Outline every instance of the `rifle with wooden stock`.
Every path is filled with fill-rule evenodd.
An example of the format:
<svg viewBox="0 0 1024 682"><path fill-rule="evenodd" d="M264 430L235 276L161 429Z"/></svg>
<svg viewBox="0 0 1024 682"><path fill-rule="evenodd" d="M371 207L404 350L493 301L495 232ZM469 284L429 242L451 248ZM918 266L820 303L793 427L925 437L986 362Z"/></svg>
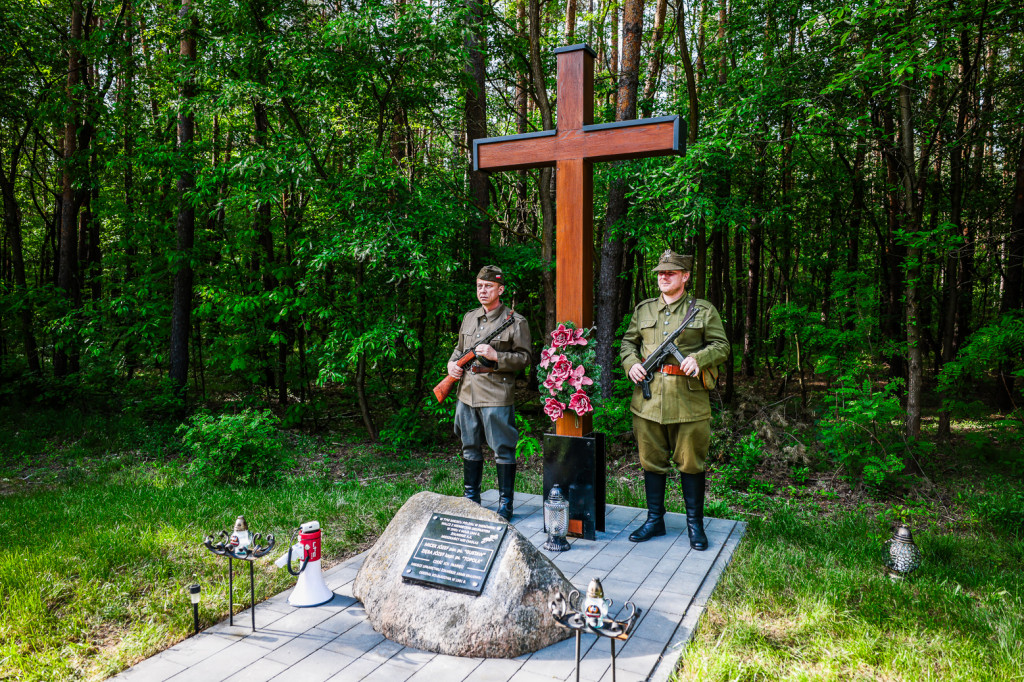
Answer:
<svg viewBox="0 0 1024 682"><path fill-rule="evenodd" d="M433 393L440 404L446 399L454 386L459 380L450 375L446 375L443 380L436 385L433 389ZM513 323L514 312L510 311L506 319L490 334L477 345L489 345L496 337ZM466 350L460 358L456 360L456 364L465 371L472 362L476 359L475 346Z"/></svg>

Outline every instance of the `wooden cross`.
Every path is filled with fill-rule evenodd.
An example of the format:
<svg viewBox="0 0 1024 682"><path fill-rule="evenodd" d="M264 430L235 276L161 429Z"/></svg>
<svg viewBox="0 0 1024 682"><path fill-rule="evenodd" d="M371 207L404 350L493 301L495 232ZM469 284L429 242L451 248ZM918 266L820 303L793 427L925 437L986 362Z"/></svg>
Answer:
<svg viewBox="0 0 1024 682"><path fill-rule="evenodd" d="M556 172L556 316L559 321L571 320L580 328L591 327L593 315L593 162L648 157L683 153L679 117L675 116L593 125L593 61L596 55L586 44L557 48L557 113L556 130L473 140L473 170L498 171L555 166ZM592 431L591 415L576 419L571 414L556 423L556 434L582 436Z"/></svg>

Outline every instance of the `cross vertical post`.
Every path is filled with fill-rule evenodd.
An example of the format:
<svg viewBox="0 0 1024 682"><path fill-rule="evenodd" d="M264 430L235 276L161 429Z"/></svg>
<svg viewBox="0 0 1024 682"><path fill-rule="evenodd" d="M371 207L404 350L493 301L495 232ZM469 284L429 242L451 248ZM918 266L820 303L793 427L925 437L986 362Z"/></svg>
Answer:
<svg viewBox="0 0 1024 682"><path fill-rule="evenodd" d="M679 117L673 116L593 125L594 107L593 77L595 52L585 44L557 48L557 111L556 130L474 140L473 163L475 170L495 171L554 166L556 174L556 316L559 321L571 320L578 328L591 327L593 320L593 162L683 153ZM593 431L591 414L579 418L572 414L557 421L556 434L566 436L582 436Z"/></svg>

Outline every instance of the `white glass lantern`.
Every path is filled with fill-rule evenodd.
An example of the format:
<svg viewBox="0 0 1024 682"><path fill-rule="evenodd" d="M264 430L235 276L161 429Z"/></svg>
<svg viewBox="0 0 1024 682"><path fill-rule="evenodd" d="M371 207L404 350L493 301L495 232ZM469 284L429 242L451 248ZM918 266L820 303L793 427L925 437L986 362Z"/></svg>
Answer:
<svg viewBox="0 0 1024 682"><path fill-rule="evenodd" d="M544 504L544 522L549 537L542 547L549 551L559 552L569 550L570 546L566 539L569 518L568 511L569 505L557 484L552 487Z"/></svg>

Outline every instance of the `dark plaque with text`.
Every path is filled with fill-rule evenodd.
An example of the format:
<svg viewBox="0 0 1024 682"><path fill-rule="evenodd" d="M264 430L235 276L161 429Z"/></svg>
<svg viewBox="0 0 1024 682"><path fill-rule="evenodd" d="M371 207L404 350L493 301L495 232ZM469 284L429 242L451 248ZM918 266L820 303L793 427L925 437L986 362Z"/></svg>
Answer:
<svg viewBox="0 0 1024 682"><path fill-rule="evenodd" d="M461 591L479 595L482 591L498 549L508 527L505 522L492 522L443 514L433 513L403 573L402 580Z"/></svg>

